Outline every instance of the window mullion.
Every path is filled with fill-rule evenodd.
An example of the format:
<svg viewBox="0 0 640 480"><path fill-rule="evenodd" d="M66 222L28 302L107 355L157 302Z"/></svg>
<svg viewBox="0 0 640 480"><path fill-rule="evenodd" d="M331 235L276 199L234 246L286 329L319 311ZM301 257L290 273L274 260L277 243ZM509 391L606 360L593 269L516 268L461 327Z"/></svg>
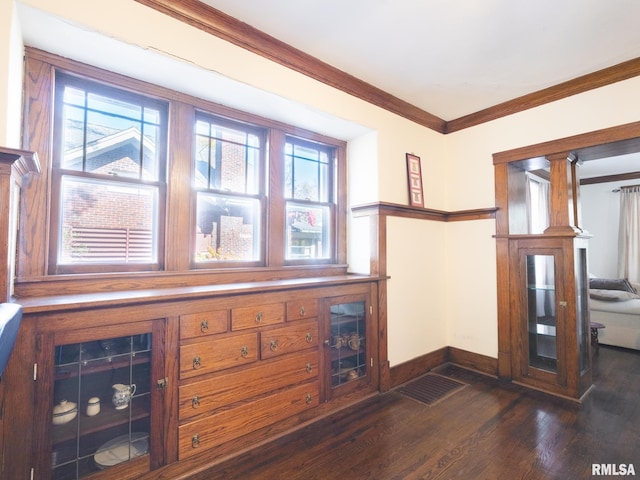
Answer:
<svg viewBox="0 0 640 480"><path fill-rule="evenodd" d="M266 258L268 266L282 266L285 262L285 241L286 229L284 188L285 184L285 144L286 140L284 132L273 128L269 133L269 163L268 177L270 184L267 206L266 237Z"/></svg>

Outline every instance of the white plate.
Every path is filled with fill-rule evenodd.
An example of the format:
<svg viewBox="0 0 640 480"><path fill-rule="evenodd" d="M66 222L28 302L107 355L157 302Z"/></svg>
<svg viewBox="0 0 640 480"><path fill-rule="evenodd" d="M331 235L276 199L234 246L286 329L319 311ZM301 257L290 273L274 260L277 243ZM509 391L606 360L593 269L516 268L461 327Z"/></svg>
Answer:
<svg viewBox="0 0 640 480"><path fill-rule="evenodd" d="M149 449L148 440L149 434L144 432L133 432L130 437L128 434L122 435L111 440L106 443L99 448L94 456L94 460L97 465L102 468L113 466L123 462L147 454Z"/></svg>

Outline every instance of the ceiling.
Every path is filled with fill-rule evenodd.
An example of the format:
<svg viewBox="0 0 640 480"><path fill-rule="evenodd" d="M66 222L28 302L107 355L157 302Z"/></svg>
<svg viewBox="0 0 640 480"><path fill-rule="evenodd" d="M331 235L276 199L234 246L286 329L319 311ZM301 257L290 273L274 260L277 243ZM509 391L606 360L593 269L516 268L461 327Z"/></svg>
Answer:
<svg viewBox="0 0 640 480"><path fill-rule="evenodd" d="M521 96L633 59L640 57L640 3L636 0L538 0L532 1L490 0L200 0L205 3L333 66L447 121L455 119Z"/></svg>
<svg viewBox="0 0 640 480"><path fill-rule="evenodd" d="M221 11L431 114L449 121L533 92L640 57L640 2L636 0L538 0L534 2L503 0L201 0L206 4ZM261 115L282 115L273 119L292 123L343 139L351 138L363 132L361 127L289 101L216 74L159 54L151 49L137 48L87 28L58 18L18 1L18 12L25 43L31 46ZM640 157L627 155L621 162L623 171L639 170ZM207 98L206 92L227 92L226 98ZM607 173L611 170L612 162L608 162ZM210 88L214 84L225 88Z"/></svg>
<svg viewBox="0 0 640 480"><path fill-rule="evenodd" d="M335 67L447 121L462 117L507 101L640 57L640 2L636 0L538 0L534 2L505 0L304 0L199 0L219 10ZM640 154L627 154L601 161L588 161L581 168L582 178L619 174L640 170Z"/></svg>

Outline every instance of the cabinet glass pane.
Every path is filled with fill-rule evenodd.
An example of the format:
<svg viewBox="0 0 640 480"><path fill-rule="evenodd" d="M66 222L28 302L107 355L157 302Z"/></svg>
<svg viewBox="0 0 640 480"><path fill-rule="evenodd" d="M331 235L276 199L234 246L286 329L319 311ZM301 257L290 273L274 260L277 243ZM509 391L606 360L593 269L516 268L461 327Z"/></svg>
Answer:
<svg viewBox="0 0 640 480"><path fill-rule="evenodd" d="M577 303L577 336L579 344L579 363L580 373L583 374L589 367L589 351L590 333L588 312L587 265L587 252L585 248L579 248L576 255L577 264L575 272L576 276L575 281L576 281Z"/></svg>
<svg viewBox="0 0 640 480"><path fill-rule="evenodd" d="M331 317L331 386L336 387L365 376L367 372L366 351L365 347L366 337L365 325L366 321L364 301L332 305L330 309Z"/></svg>
<svg viewBox="0 0 640 480"><path fill-rule="evenodd" d="M549 225L550 210L549 203L550 199L549 195L549 163L544 157L510 163L508 169L509 234L542 234Z"/></svg>
<svg viewBox="0 0 640 480"><path fill-rule="evenodd" d="M557 372L556 311L554 257L550 255L526 255L527 281L527 316L529 365L540 369Z"/></svg>
<svg viewBox="0 0 640 480"><path fill-rule="evenodd" d="M51 435L52 447L52 478L56 480L77 479L146 454L149 450L151 383L151 334L142 334L60 346L56 347Z"/></svg>

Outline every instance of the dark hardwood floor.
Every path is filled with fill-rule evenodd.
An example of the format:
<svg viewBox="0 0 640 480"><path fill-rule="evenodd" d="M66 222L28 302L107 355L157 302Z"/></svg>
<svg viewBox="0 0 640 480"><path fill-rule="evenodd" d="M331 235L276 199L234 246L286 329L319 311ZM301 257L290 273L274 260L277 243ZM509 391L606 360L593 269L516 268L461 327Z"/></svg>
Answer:
<svg viewBox="0 0 640 480"><path fill-rule="evenodd" d="M559 479L606 478L592 476L592 464L633 464L636 474L640 476L640 352L601 346L594 358L594 386L580 405L500 381L451 365L446 365L436 369L439 373L464 382L468 385L434 406L428 406L391 391L339 412L301 430L237 457L193 478L210 480L303 479L381 479Z"/></svg>

